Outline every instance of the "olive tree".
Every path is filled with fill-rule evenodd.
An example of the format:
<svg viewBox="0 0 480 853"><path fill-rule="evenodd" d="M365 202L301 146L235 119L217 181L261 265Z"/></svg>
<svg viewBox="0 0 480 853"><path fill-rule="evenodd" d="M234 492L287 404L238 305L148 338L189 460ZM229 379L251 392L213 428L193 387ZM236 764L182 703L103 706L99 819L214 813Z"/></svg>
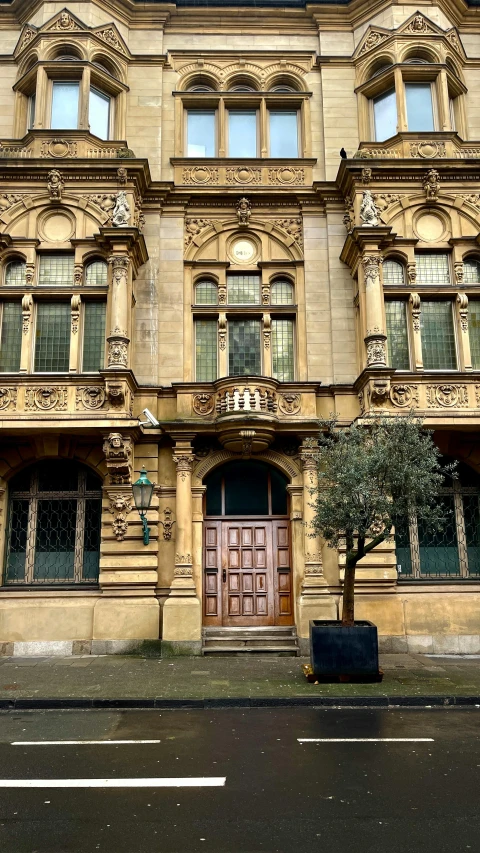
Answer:
<svg viewBox="0 0 480 853"><path fill-rule="evenodd" d="M346 543L346 555L342 623L346 626L354 625L354 590L356 565L362 558L391 536L396 519L405 518L412 512L431 529L440 529L443 519L442 507L437 501L438 490L446 473L455 476L454 465L441 468L440 454L429 432L423 429L421 422L412 414L401 417L374 417L346 428L339 428L335 420L322 422L318 450L318 488L312 493L315 511L313 526L316 532L322 536L330 547L338 548L342 541Z"/></svg>

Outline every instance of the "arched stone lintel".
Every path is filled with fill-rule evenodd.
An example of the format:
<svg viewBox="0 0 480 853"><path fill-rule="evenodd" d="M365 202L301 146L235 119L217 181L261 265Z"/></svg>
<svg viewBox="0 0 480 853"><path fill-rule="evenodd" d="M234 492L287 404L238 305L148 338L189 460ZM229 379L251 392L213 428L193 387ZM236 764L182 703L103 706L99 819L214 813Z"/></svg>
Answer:
<svg viewBox="0 0 480 853"><path fill-rule="evenodd" d="M263 233L272 237L290 256L290 260L303 262L303 253L298 245L294 242L287 246L285 242L285 231L272 223L252 217L250 220L248 232L244 232L246 237L249 231L253 235ZM189 246L185 254L185 261L195 261L199 252L205 248L207 244L217 237L218 234L222 232L226 233L233 232L238 230L238 219L230 219L225 221L219 221L206 229ZM248 192L247 188L244 188L243 192Z"/></svg>
<svg viewBox="0 0 480 853"><path fill-rule="evenodd" d="M299 469L291 459L287 459L275 450L268 450L263 453L255 454L252 458L256 460L263 461L279 469L289 480L292 485L302 485L302 475ZM193 473L193 477L197 482L193 485L198 486L211 471L227 462L236 460L241 461L242 457L238 454L225 450L220 450L201 460L195 467Z"/></svg>
<svg viewBox="0 0 480 853"><path fill-rule="evenodd" d="M19 443L18 447L6 446L0 451L0 489L8 484L9 480L23 469L44 459L69 459L84 464L95 472L104 481L107 474L106 462L103 455L101 438L97 444L79 445L75 446L75 439L68 436L35 436L29 440L28 444Z"/></svg>

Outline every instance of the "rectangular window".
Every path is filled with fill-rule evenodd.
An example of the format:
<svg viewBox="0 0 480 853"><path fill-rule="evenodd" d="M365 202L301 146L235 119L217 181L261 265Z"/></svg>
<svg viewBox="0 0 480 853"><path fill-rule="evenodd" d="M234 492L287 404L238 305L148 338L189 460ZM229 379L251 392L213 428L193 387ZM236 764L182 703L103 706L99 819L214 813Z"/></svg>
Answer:
<svg viewBox="0 0 480 853"><path fill-rule="evenodd" d="M298 120L297 111L283 111L269 110L270 157L275 158L296 158L299 156L298 145Z"/></svg>
<svg viewBox="0 0 480 853"><path fill-rule="evenodd" d="M50 286L66 286L71 287L73 284L74 262L74 254L52 254L50 255L40 255L39 285Z"/></svg>
<svg viewBox="0 0 480 853"><path fill-rule="evenodd" d="M95 88L90 89L89 104L89 121L91 133L102 139L108 139L110 127L110 98Z"/></svg>
<svg viewBox="0 0 480 853"><path fill-rule="evenodd" d="M211 382L216 380L217 376L217 350L218 324L217 320L196 320L195 325L196 367L196 381Z"/></svg>
<svg viewBox="0 0 480 853"><path fill-rule="evenodd" d="M417 271L417 284L429 286L450 285L451 281L449 262L449 254L438 252L421 253L415 254L416 267Z"/></svg>
<svg viewBox="0 0 480 853"><path fill-rule="evenodd" d="M469 314L469 318L468 322L471 356L473 369L480 370L480 300L469 300L468 306Z"/></svg>
<svg viewBox="0 0 480 853"><path fill-rule="evenodd" d="M406 303L403 301L387 301L385 304L387 335L388 362L390 367L400 370L409 370L410 366L407 321Z"/></svg>
<svg viewBox="0 0 480 853"><path fill-rule="evenodd" d="M89 302L84 303L84 323L83 346L83 371L97 371L104 368L105 334L105 320L106 306L105 302Z"/></svg>
<svg viewBox="0 0 480 853"><path fill-rule="evenodd" d="M421 330L423 361L424 368L428 370L457 370L457 364L452 304L448 302L421 302Z"/></svg>
<svg viewBox="0 0 480 853"><path fill-rule="evenodd" d="M215 134L215 111L211 110L188 110L187 115L187 156L192 157L213 157L216 155Z"/></svg>
<svg viewBox="0 0 480 853"><path fill-rule="evenodd" d="M261 322L257 320L235 320L228 323L229 353L229 375L261 375Z"/></svg>
<svg viewBox="0 0 480 853"><path fill-rule="evenodd" d="M0 359L0 372L17 372L20 368L21 345L22 339L22 310L20 302L6 302L2 303L1 318Z"/></svg>
<svg viewBox="0 0 480 853"><path fill-rule="evenodd" d="M257 115L255 110L229 110L228 115L228 156L241 158L257 156Z"/></svg>
<svg viewBox="0 0 480 853"><path fill-rule="evenodd" d="M227 277L227 285L228 305L240 304L244 305L251 304L260 304L260 277L256 275L232 275Z"/></svg>
<svg viewBox="0 0 480 853"><path fill-rule="evenodd" d="M70 303L40 303L37 307L37 314L35 348L35 361L34 368L35 372L66 372L69 368L71 313Z"/></svg>
<svg viewBox="0 0 480 853"><path fill-rule="evenodd" d="M406 83L405 86L407 113L408 132L423 131L434 131L434 118L432 96L432 88L430 83Z"/></svg>
<svg viewBox="0 0 480 853"><path fill-rule="evenodd" d="M292 320L288 319L277 319L272 321L271 327L272 335L272 369L273 377L279 381L286 382L292 382L294 379L294 325Z"/></svg>
<svg viewBox="0 0 480 853"><path fill-rule="evenodd" d="M395 89L393 89L373 99L374 122L375 130L375 141L383 141L393 136L397 133L397 117L396 96Z"/></svg>
<svg viewBox="0 0 480 853"><path fill-rule="evenodd" d="M77 129L78 125L79 103L79 82L53 82L52 102L51 125L51 129Z"/></svg>

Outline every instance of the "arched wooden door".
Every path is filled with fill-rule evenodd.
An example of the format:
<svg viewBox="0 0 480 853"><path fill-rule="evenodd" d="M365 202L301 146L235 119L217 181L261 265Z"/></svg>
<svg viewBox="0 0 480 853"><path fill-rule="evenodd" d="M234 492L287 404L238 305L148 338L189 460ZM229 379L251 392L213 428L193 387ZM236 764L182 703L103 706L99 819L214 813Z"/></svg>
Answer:
<svg viewBox="0 0 480 853"><path fill-rule="evenodd" d="M235 461L216 469L206 480L206 501L204 527L204 622L206 626L251 627L293 624L291 555L288 510L287 480L280 472L264 463L253 461Z"/></svg>

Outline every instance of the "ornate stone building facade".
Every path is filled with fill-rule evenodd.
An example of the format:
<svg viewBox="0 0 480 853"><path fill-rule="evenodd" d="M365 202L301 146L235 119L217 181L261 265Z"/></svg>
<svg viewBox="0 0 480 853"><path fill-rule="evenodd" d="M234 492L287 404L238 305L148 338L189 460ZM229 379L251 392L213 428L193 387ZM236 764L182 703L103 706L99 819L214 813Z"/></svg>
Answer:
<svg viewBox="0 0 480 853"><path fill-rule="evenodd" d="M480 112L476 95L480 73L479 22L467 1L423 0L419 7L354 0L337 4L291 2L287 7L256 8L253 3L216 3L209 6L128 0L14 1L0 5L2 86L0 116L0 523L1 527L0 648L3 653L121 651L161 640L165 653L205 652L245 629L264 628L269 642L306 647L309 618L337 618L341 597L343 555L329 549L312 533L311 489L315 487L314 449L318 418L335 412L342 425L379 411L398 418L414 407L432 429L443 455L460 461L460 478L441 493L449 521L440 535L430 537L412 517L394 538L364 560L358 570L358 616L376 622L384 650L480 652ZM143 465L156 488L148 516L150 539L146 546L130 487Z"/></svg>

